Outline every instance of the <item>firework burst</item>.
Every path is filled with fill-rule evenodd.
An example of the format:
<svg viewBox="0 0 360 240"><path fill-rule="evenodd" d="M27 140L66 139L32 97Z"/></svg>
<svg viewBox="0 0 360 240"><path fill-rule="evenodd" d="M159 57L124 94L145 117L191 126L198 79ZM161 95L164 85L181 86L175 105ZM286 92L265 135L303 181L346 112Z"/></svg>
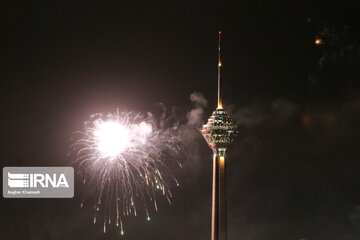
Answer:
<svg viewBox="0 0 360 240"><path fill-rule="evenodd" d="M137 215L138 205L144 211L147 220L150 220L149 211L150 207L158 210L156 197L161 194L171 204L172 195L169 186L172 181L178 186L178 182L170 170L171 166L177 165L181 166L174 155L179 152L177 126L165 127L164 121L156 121L154 116L150 114L144 115L118 111L114 113L91 115L89 120L85 122L84 131L77 132L78 136L73 146L77 153L76 164L87 188L96 198L94 205L94 224L99 216L103 216L104 232L106 232L107 225L113 222L121 229L121 234L124 235L123 222L123 217L133 214ZM81 207L85 204L81 202Z"/></svg>

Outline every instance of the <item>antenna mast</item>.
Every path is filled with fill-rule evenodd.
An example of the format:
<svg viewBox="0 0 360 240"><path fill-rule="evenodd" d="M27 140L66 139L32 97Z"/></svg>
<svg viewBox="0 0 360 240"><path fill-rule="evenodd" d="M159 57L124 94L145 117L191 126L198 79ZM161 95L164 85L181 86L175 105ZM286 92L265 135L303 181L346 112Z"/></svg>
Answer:
<svg viewBox="0 0 360 240"><path fill-rule="evenodd" d="M221 74L221 44L220 46L221 40L221 33L223 32L219 31L218 34L218 108L222 108L222 105L220 93L221 86L220 82Z"/></svg>

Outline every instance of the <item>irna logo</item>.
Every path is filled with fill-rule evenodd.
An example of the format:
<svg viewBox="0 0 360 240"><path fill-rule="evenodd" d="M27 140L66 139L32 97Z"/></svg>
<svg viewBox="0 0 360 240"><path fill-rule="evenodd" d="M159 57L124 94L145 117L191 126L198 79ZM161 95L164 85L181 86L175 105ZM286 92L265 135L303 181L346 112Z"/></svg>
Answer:
<svg viewBox="0 0 360 240"><path fill-rule="evenodd" d="M8 198L74 198L74 171L73 167L3 167L3 197Z"/></svg>
<svg viewBox="0 0 360 240"><path fill-rule="evenodd" d="M26 174L12 173L8 172L8 186L12 188L35 188L40 187L47 188L50 186L55 188L64 187L69 187L69 185L64 174L60 174L59 176L55 173L51 175L49 174Z"/></svg>

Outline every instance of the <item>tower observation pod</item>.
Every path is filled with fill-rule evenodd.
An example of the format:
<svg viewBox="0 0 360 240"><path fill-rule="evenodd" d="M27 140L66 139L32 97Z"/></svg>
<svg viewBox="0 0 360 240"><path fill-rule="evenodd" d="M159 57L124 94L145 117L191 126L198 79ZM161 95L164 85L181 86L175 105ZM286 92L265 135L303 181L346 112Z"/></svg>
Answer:
<svg viewBox="0 0 360 240"><path fill-rule="evenodd" d="M212 193L212 213L211 236L211 240L226 240L227 238L226 189L226 150L234 141L238 132L237 131L237 127L230 117L223 108L220 93L221 61L220 56L221 50L220 46L221 32L219 30L218 64L218 106L211 116L209 117L208 121L200 130L207 143L213 152L213 170Z"/></svg>

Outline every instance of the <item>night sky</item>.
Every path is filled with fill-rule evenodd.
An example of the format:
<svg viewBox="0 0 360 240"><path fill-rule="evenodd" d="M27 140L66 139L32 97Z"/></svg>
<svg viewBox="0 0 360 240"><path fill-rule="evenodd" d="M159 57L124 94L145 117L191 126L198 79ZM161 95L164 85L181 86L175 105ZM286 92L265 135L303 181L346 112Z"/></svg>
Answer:
<svg viewBox="0 0 360 240"><path fill-rule="evenodd" d="M180 188L173 187L173 204L160 200L158 212L152 211L152 220L147 222L144 215L125 219L125 237L121 236L117 228L111 226L108 233L103 233L102 223L92 224L93 210L90 203L80 208L83 187L76 177L75 197L71 199L0 199L0 239L8 240L139 239L179 239L210 239L212 153L197 130L216 107L217 50L217 31L222 30L222 52L223 105L240 128L238 139L229 151L227 174L228 192L228 222L229 240L316 239L360 239L360 141L360 24L360 4L355 1L294 2L256 1L183 1L171 4L166 1L90 1L81 3L74 1L9 1L1 3L1 86L0 103L1 115L0 166L69 166L75 160L70 148L74 131L79 130L92 113L115 111L117 107L122 111L149 112L157 111L161 102L171 114L174 109L184 130L182 162L183 168L173 170L180 181ZM190 101L190 95L207 99L207 105ZM191 113L196 113L197 120L189 125ZM314 44L317 38L323 42L319 45Z"/></svg>

